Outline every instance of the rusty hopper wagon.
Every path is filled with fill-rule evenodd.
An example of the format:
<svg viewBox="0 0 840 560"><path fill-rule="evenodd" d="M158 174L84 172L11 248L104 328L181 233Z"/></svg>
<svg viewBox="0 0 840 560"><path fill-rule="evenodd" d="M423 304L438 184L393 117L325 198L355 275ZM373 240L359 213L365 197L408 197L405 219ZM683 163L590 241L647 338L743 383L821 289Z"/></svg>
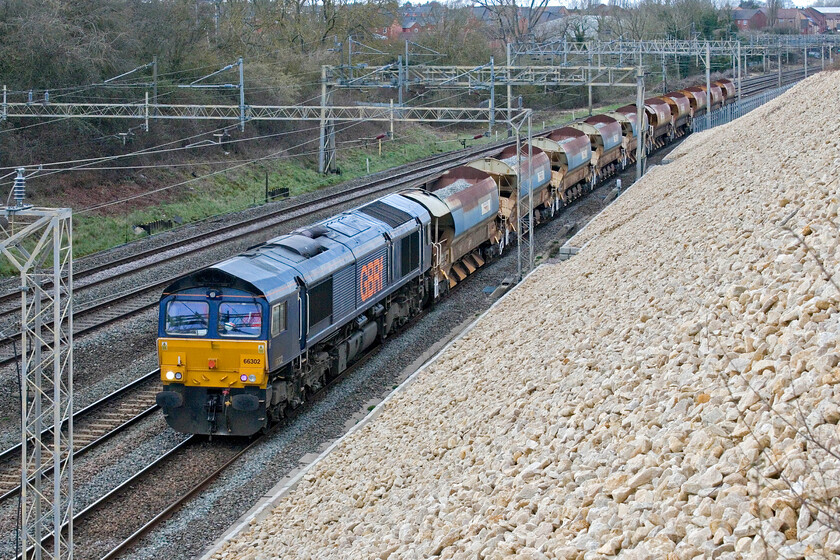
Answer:
<svg viewBox="0 0 840 560"><path fill-rule="evenodd" d="M728 105L735 102L737 97L737 93L735 84L731 80L727 79L722 79L714 82L714 84L720 87L722 91L723 97L723 104Z"/></svg>
<svg viewBox="0 0 840 560"><path fill-rule="evenodd" d="M496 183L490 175L475 168L463 166L448 171L421 190L404 191L402 195L415 201L427 209L432 217L430 229L432 244L432 270L434 282L434 297L438 297L441 291L453 287L485 263L485 257L495 256L501 252L502 233L497 226L499 200ZM484 256L480 247L489 243Z"/></svg>
<svg viewBox="0 0 840 560"><path fill-rule="evenodd" d="M689 101L691 112L691 120L693 121L702 115L706 113L708 102L708 97L705 91L705 89L698 86L694 86L679 91L684 94Z"/></svg>
<svg viewBox="0 0 840 560"><path fill-rule="evenodd" d="M616 171L621 159L622 131L622 126L615 118L604 115L597 115L586 118L582 123L576 123L571 126L584 132L589 137L592 150L591 164L592 168L593 184L598 182L610 176Z"/></svg>
<svg viewBox="0 0 840 560"><path fill-rule="evenodd" d="M638 138L637 114L636 107L632 105L628 105L613 111L607 112L605 114L614 118L621 124L623 137L621 150L622 152L622 168L636 161L636 153ZM646 116L643 112L643 118L646 124Z"/></svg>
<svg viewBox="0 0 840 560"><path fill-rule="evenodd" d="M650 98L645 100L645 111L648 117L649 129L648 144L651 149L661 147L671 135L673 129L671 111L667 102L661 98Z"/></svg>
<svg viewBox="0 0 840 560"><path fill-rule="evenodd" d="M500 216L503 222L502 228L505 232L503 243L507 242L507 233L518 230L517 224L520 216L527 216L527 197L530 188L533 194L533 206L537 222L543 211L549 212L555 204L548 186L551 178L551 166L548 156L540 148L522 146L520 155L517 155L515 146L510 146L494 157L487 157L468 164L468 166L484 171L492 176L496 182L499 190ZM517 185L517 176L520 163L522 179Z"/></svg>
<svg viewBox="0 0 840 560"><path fill-rule="evenodd" d="M591 186L591 145L588 136L580 130L570 127L565 127L552 131L547 137L533 138L533 144L547 154L551 162L551 186L554 191L554 198L557 204L567 205L584 194L587 188Z"/></svg>
<svg viewBox="0 0 840 560"><path fill-rule="evenodd" d="M680 92L671 92L666 94L662 97L670 107L675 136L682 136L690 129L691 109L690 101L687 96Z"/></svg>
<svg viewBox="0 0 840 560"><path fill-rule="evenodd" d="M723 91L720 86L715 83L712 83L710 89L710 106L709 110L713 111L720 108L723 105L724 97ZM706 86L699 86L705 93L706 90Z"/></svg>

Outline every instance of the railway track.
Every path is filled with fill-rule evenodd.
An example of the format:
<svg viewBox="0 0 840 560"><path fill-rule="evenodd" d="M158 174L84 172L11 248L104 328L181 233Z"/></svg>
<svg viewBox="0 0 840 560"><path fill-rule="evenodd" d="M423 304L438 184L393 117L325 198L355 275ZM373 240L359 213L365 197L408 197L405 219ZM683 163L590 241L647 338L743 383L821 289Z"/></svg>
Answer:
<svg viewBox="0 0 840 560"><path fill-rule="evenodd" d="M744 79L741 90L742 97L748 97L769 89L773 89L779 86L779 74L767 74L751 78ZM781 85L783 86L800 80L805 77L805 73L804 68L792 70L783 71L781 75Z"/></svg>
<svg viewBox="0 0 840 560"><path fill-rule="evenodd" d="M157 410L155 395L158 389L159 370L154 370L84 408L74 413L74 445L73 453L75 458L103 444L124 430ZM20 456L21 446L18 444L0 453L0 503L20 492ZM52 442L52 429L42 431L42 437L45 442Z"/></svg>
<svg viewBox="0 0 840 560"><path fill-rule="evenodd" d="M84 553L106 554L114 541L118 541L127 524L131 525L136 535L151 519L164 517L166 511L174 511L180 503L199 492L212 482L233 462L260 442L266 436L261 436L254 439L236 438L223 438L210 443L204 436L190 436L159 456L139 471L103 495L73 516L73 538L76 543L85 543ZM156 496L161 500L170 502L170 506L162 511L150 504L149 496ZM46 548L52 547L52 533L41 542ZM165 479L167 483L163 488L160 481Z"/></svg>
<svg viewBox="0 0 840 560"><path fill-rule="evenodd" d="M73 540L87 545L85 552L90 553L92 548L112 547L94 551L97 558L105 560L119 557L187 502L209 486L237 460L264 441L283 426L282 421L264 433L251 438L235 437L211 438L193 435L175 445L73 516ZM379 352L381 345L377 345L306 400L308 405L319 398L333 385L349 375ZM409 328L425 315L425 310L399 330L398 334ZM159 496L158 502L165 502L163 507L150 506L151 496ZM45 547L51 547L53 533L42 541ZM156 380L159 369L143 377L153 376ZM293 418L302 407L300 407L286 417ZM167 487L169 492L161 492L161 487ZM128 524L131 532L125 531Z"/></svg>

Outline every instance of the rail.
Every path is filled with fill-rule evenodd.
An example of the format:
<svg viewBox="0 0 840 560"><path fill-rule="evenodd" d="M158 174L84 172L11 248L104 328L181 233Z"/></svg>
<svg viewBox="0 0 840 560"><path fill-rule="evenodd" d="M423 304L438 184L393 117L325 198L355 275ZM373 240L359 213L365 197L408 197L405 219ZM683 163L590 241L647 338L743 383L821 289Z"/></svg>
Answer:
<svg viewBox="0 0 840 560"><path fill-rule="evenodd" d="M694 132L701 132L730 122L757 108L782 94L794 86L796 84L788 84L780 88L776 88L750 97L734 103L712 112L709 116L709 118L703 117L698 118L694 124Z"/></svg>

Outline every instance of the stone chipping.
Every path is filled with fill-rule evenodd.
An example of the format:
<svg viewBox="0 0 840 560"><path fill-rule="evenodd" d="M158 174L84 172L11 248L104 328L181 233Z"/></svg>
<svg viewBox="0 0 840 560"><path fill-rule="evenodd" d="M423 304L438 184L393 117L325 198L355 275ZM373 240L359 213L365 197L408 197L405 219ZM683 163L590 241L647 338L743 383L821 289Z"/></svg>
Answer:
<svg viewBox="0 0 840 560"><path fill-rule="evenodd" d="M541 267L384 407L377 418L344 440L326 459L317 464L266 518L222 545L214 559L321 558L563 558L568 559L833 558L840 553L840 273L840 127L835 112L840 103L840 72L822 72L735 122L694 136L589 224L570 244L584 248L569 261Z"/></svg>

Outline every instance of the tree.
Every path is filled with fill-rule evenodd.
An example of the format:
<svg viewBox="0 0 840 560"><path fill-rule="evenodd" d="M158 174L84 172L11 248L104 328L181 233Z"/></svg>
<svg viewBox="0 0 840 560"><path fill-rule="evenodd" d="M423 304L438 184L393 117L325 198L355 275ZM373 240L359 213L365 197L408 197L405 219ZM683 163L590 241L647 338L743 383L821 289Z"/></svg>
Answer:
<svg viewBox="0 0 840 560"><path fill-rule="evenodd" d="M476 5L483 7L491 14L492 18L498 27L498 38L506 43L516 41L528 36L532 36L550 0L476 0Z"/></svg>

